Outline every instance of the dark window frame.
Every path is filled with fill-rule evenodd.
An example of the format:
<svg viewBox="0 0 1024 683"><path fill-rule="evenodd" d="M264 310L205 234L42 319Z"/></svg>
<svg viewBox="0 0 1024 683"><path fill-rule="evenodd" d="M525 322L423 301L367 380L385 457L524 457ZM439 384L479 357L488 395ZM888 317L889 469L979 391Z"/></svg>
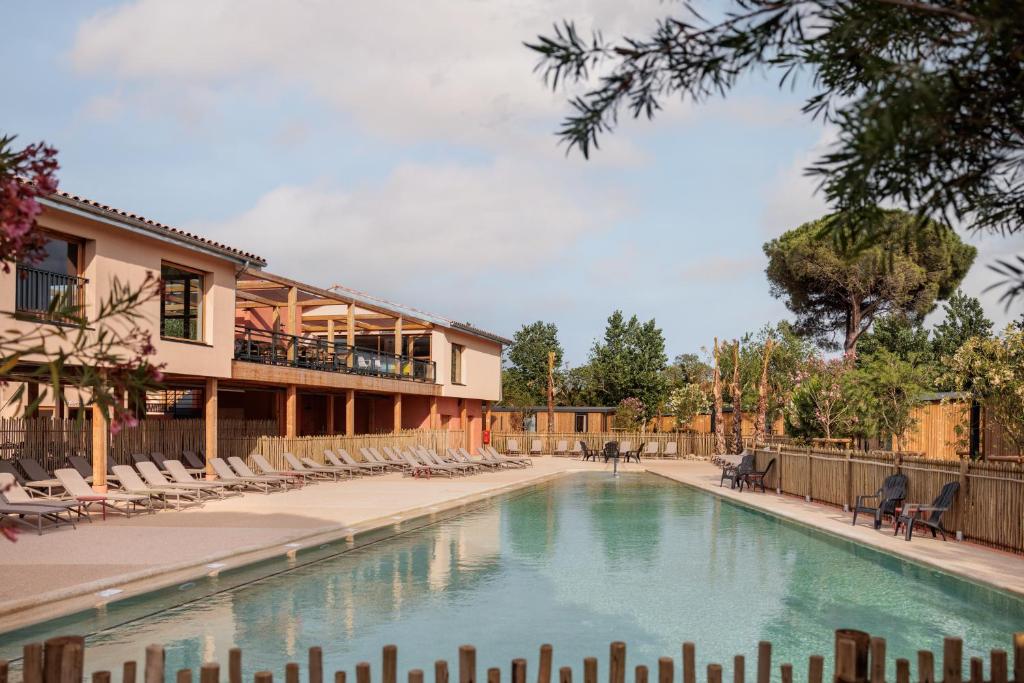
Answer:
<svg viewBox="0 0 1024 683"><path fill-rule="evenodd" d="M166 339L197 342L204 342L204 311L206 295L205 289L206 279L206 273L170 262L161 262L160 330L160 337ZM172 269L188 276L172 279L183 283L182 296L182 315L169 315L166 310L167 297L166 292L166 286L169 281L165 273L167 269ZM167 330L167 321L181 321L182 335L169 334ZM198 279L198 285L195 289L199 295L195 313L193 315L191 304L192 282ZM194 337L189 335L191 328L195 333Z"/></svg>

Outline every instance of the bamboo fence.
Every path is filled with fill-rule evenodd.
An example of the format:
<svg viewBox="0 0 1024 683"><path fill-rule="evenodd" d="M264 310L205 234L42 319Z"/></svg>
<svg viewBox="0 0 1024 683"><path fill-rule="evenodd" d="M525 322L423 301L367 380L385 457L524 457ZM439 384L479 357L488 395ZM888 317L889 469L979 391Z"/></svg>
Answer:
<svg viewBox="0 0 1024 683"><path fill-rule="evenodd" d="M714 434L705 434L682 432L628 432L624 431L581 433L572 432L560 433L546 433L514 431L492 433L491 438L492 445L503 454L508 452L509 439L517 441L521 453L529 453L534 442L540 441L540 454L553 454L560 441L564 441L569 449L569 455L579 456L579 452L572 451L581 441L586 443L588 449L601 450L606 442L630 442L632 449L642 444L658 443L658 453L647 457L665 457L666 445L674 442L676 446L676 455L671 457L684 458L709 456L715 452ZM745 444L752 445L752 438L744 438ZM726 438L730 441L731 432Z"/></svg>
<svg viewBox="0 0 1024 683"><path fill-rule="evenodd" d="M961 485L953 505L943 518L945 527L969 540L1018 553L1024 553L1024 470L1019 463L972 461L939 461L893 453L866 453L854 451L824 450L780 445L774 448L756 451L757 470L764 470L772 458L776 461L765 483L779 493L801 496L808 500L852 509L856 496L875 492L885 477L898 471L906 474L909 482L907 502L930 503L945 483L956 481Z"/></svg>
<svg viewBox="0 0 1024 683"><path fill-rule="evenodd" d="M289 453L301 458L307 456L317 462L324 463L324 450L344 448L355 460L362 460L359 448L391 446L404 449L416 446L432 449L439 453L444 453L445 449L462 447L464 434L461 430L457 431L439 430L404 430L400 432L356 435L352 436L335 435L329 436L310 436L289 438L264 436L255 440L254 448L241 457L256 453L262 454L276 467L283 469L291 469L283 457L283 453Z"/></svg>
<svg viewBox="0 0 1024 683"><path fill-rule="evenodd" d="M937 658L930 650L917 651L916 682L921 683L1024 683L1024 633L1015 633L1009 650L995 649L990 652L986 675L986 663L982 657L971 657L964 672L963 643L960 638L945 637L939 671L934 670ZM895 683L910 683L912 675L911 661L901 657L890 663L886 653L886 641L857 630L843 629L835 631L831 678L834 683L885 683L888 672L893 670ZM22 677L23 683L81 683L85 675L86 645L82 637L66 636L24 646ZM659 657L655 671L640 663L633 670L633 683L649 683L656 675L657 683L697 683L696 646L691 642L682 643L681 661L674 656ZM136 683L140 673L143 683L166 683L165 648L159 645L147 646L141 673L135 660L123 663L121 677L122 683ZM456 671L450 673L447 659L437 659L434 664L434 683L448 683L456 675L460 683L478 683L477 649L468 644L459 647ZM398 683L398 649L392 644L382 648L380 671L376 676L367 660L355 664L355 683ZM556 674L560 683L573 683L573 668L566 666L553 671L553 648L547 644L540 647L536 665L536 683L551 683ZM609 647L607 683L627 683L626 643L613 641ZM750 678L757 683L770 683L775 678L770 641L760 641ZM325 683L323 648L311 647L308 652L306 679L309 683ZM805 669L807 683L826 683L825 656L809 655ZM243 683L242 650L235 648L228 651L227 683ZM511 683L528 683L528 661L524 658L514 658L507 672ZM199 683L219 683L223 678L220 663L212 662L201 665L198 674ZM582 661L582 683L598 683L598 658L589 656ZM732 661L733 683L746 683L746 657L737 654ZM707 683L723 683L723 665L708 663L703 681ZM283 673L285 683L300 683L301 664L289 662ZM780 662L776 681L793 683L794 665ZM174 673L175 683L193 683L193 670L184 668ZM500 683L502 674L499 667L485 667L486 683ZM112 683L111 671L96 671L91 673L91 683ZM408 683L424 683L426 673L418 668L407 672ZM260 670L253 675L253 683L272 683L274 673ZM334 683L347 683L350 672L338 669L332 676ZM0 683L8 682L8 663L0 660Z"/></svg>

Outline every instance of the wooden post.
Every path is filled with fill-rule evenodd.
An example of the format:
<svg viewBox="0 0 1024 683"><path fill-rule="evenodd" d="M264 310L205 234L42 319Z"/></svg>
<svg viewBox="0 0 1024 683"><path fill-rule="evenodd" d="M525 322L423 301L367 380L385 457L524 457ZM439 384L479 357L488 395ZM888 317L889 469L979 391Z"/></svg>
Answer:
<svg viewBox="0 0 1024 683"><path fill-rule="evenodd" d="M210 377L205 381L204 403L205 443L204 441L206 475L206 479L215 479L216 475L213 468L213 460L218 457L218 378Z"/></svg>
<svg viewBox="0 0 1024 683"><path fill-rule="evenodd" d="M946 637L944 640L943 663L943 683L959 683L962 679L962 642L960 638Z"/></svg>
<svg viewBox="0 0 1024 683"><path fill-rule="evenodd" d="M367 662L359 662L356 666L356 683L371 683L371 677L370 664Z"/></svg>
<svg viewBox="0 0 1024 683"><path fill-rule="evenodd" d="M438 410L438 402L436 396L430 396L430 429L439 429Z"/></svg>
<svg viewBox="0 0 1024 683"><path fill-rule="evenodd" d="M876 637L870 639L870 683L885 683L886 671L886 643L885 639Z"/></svg>
<svg viewBox="0 0 1024 683"><path fill-rule="evenodd" d="M402 427L402 393L395 393L393 396L393 431L397 433L401 431Z"/></svg>
<svg viewBox="0 0 1024 683"><path fill-rule="evenodd" d="M637 665L635 668L634 683L648 683L649 678L648 673L648 668L643 665Z"/></svg>
<svg viewBox="0 0 1024 683"><path fill-rule="evenodd" d="M93 488L95 492L104 493L108 490L106 480L109 431L108 424L99 405L95 403L91 407L92 419L92 442Z"/></svg>
<svg viewBox="0 0 1024 683"><path fill-rule="evenodd" d="M559 670L559 683L572 683L572 671L571 667L561 667Z"/></svg>
<svg viewBox="0 0 1024 683"><path fill-rule="evenodd" d="M175 679L176 683L192 683L192 673L191 669L181 669L176 672L176 677Z"/></svg>
<svg viewBox="0 0 1024 683"><path fill-rule="evenodd" d="M734 657L733 676L733 683L744 683L745 677L745 659L743 655L737 655Z"/></svg>
<svg viewBox="0 0 1024 683"><path fill-rule="evenodd" d="M539 658L537 683L550 683L552 670L552 646L549 644L542 644L540 648Z"/></svg>
<svg viewBox="0 0 1024 683"><path fill-rule="evenodd" d="M475 647L470 645L463 645L459 647L459 683L476 683L476 654Z"/></svg>
<svg viewBox="0 0 1024 683"><path fill-rule="evenodd" d="M470 437L470 429L468 417L467 400L465 399L460 399L460 422L464 436L464 441L463 445L468 451L471 450Z"/></svg>
<svg viewBox="0 0 1024 683"><path fill-rule="evenodd" d="M929 650L920 650L918 653L918 683L935 683L933 653Z"/></svg>
<svg viewBox="0 0 1024 683"><path fill-rule="evenodd" d="M707 667L707 683L722 683L722 667L718 664L709 664Z"/></svg>
<svg viewBox="0 0 1024 683"><path fill-rule="evenodd" d="M354 303L348 303L347 308L346 343L349 348L349 353L347 357L347 365L349 368L353 367L354 361L352 350L355 345L355 310Z"/></svg>
<svg viewBox="0 0 1024 683"><path fill-rule="evenodd" d="M95 671L92 675L92 683L111 683L111 675L109 671Z"/></svg>
<svg viewBox="0 0 1024 683"><path fill-rule="evenodd" d="M24 683L42 683L43 679L43 645L40 643L31 643L23 646L23 672L22 676Z"/></svg>
<svg viewBox="0 0 1024 683"><path fill-rule="evenodd" d="M297 386L293 384L289 384L286 388L285 401L285 410L286 416L285 420L286 426L285 435L288 439L297 437L298 421L298 411Z"/></svg>
<svg viewBox="0 0 1024 683"><path fill-rule="evenodd" d="M806 454L807 456L807 472L806 493L805 500L810 503L813 499L813 458L809 449Z"/></svg>
<svg viewBox="0 0 1024 683"><path fill-rule="evenodd" d="M898 658L896 661L896 683L910 683L910 671L909 660L902 658Z"/></svg>
<svg viewBox="0 0 1024 683"><path fill-rule="evenodd" d="M985 683L984 674L984 669L983 660L979 657L971 657L969 666L970 676L970 683Z"/></svg>
<svg viewBox="0 0 1024 683"><path fill-rule="evenodd" d="M782 664L780 668L781 683L792 683L793 679L792 674L792 665L787 663L788 664Z"/></svg>
<svg viewBox="0 0 1024 683"><path fill-rule="evenodd" d="M345 434L348 436L355 436L355 389L347 389L345 396Z"/></svg>
<svg viewBox="0 0 1024 683"><path fill-rule="evenodd" d="M297 300L298 292L295 286L288 288L287 305L286 334L295 336L299 336L298 311ZM295 343L290 343L288 349L288 360L295 361L297 348Z"/></svg>
<svg viewBox="0 0 1024 683"><path fill-rule="evenodd" d="M273 674L268 671L259 671L254 674L254 683L273 683Z"/></svg>
<svg viewBox="0 0 1024 683"><path fill-rule="evenodd" d="M683 683L696 683L695 652L695 644L692 642L684 642L682 646L682 679Z"/></svg>
<svg viewBox="0 0 1024 683"><path fill-rule="evenodd" d="M46 683L79 683L83 680L84 660L84 638L77 636L63 636L45 640L43 656L43 678Z"/></svg>
<svg viewBox="0 0 1024 683"><path fill-rule="evenodd" d="M484 422L483 429L487 430L491 430L492 420L492 405L489 401L483 403L485 418Z"/></svg>
<svg viewBox="0 0 1024 683"><path fill-rule="evenodd" d="M229 666L228 683L242 683L242 653L241 649L236 647L229 650Z"/></svg>
<svg viewBox="0 0 1024 683"><path fill-rule="evenodd" d="M395 321L394 336L394 354L399 357L399 366L398 370L399 374L404 374L404 365L401 358L402 354L402 332L403 320L402 316L398 316Z"/></svg>
<svg viewBox="0 0 1024 683"><path fill-rule="evenodd" d="M593 657L588 657L584 659L584 683L597 683L598 665L597 659Z"/></svg>
<svg viewBox="0 0 1024 683"><path fill-rule="evenodd" d="M500 673L500 669L496 667L491 668L487 669L487 683L500 683L501 677Z"/></svg>
<svg viewBox="0 0 1024 683"><path fill-rule="evenodd" d="M309 648L308 659L308 670L309 668L308 679L309 683L323 683L323 657L322 650L319 646L314 646ZM215 680L210 683L219 683Z"/></svg>
<svg viewBox="0 0 1024 683"><path fill-rule="evenodd" d="M200 683L219 683L219 664L215 662L210 662L202 665L200 669Z"/></svg>
<svg viewBox="0 0 1024 683"><path fill-rule="evenodd" d="M758 645L757 678L757 683L770 683L771 675L771 643L767 641L760 641Z"/></svg>
<svg viewBox="0 0 1024 683"><path fill-rule="evenodd" d="M849 664L853 679L843 679L851 682L862 683L867 680L869 667L870 636L867 632L851 629L840 629L835 631L835 662L841 662L843 655L844 640L852 643L854 659Z"/></svg>
<svg viewBox="0 0 1024 683"><path fill-rule="evenodd" d="M419 669L413 669L408 672L408 683L424 683L424 677L423 670Z"/></svg>
<svg viewBox="0 0 1024 683"><path fill-rule="evenodd" d="M448 683L449 679L449 674L448 665L446 660L436 660L434 668L435 674L435 683Z"/></svg>
<svg viewBox="0 0 1024 683"><path fill-rule="evenodd" d="M853 469L852 452L848 450L846 451L845 475L846 501L844 504L844 512L850 512L854 503L853 496L852 467Z"/></svg>
<svg viewBox="0 0 1024 683"><path fill-rule="evenodd" d="M624 642L620 641L611 642L610 648L609 669L609 683L625 683L626 659L626 646Z"/></svg>
<svg viewBox="0 0 1024 683"><path fill-rule="evenodd" d="M511 672L511 679L512 683L526 683L526 675L527 663L525 659L521 658L512 659Z"/></svg>
<svg viewBox="0 0 1024 683"><path fill-rule="evenodd" d="M382 650L382 683L397 683L397 646L393 645L385 645ZM314 683L312 680L310 683Z"/></svg>
<svg viewBox="0 0 1024 683"><path fill-rule="evenodd" d="M122 683L135 683L137 672L137 666L135 661L127 661L123 664Z"/></svg>
<svg viewBox="0 0 1024 683"><path fill-rule="evenodd" d="M1007 665L1007 653L1003 650L996 649L990 652L990 675L991 683L1007 683L1008 680L1007 675L1008 670Z"/></svg>
<svg viewBox="0 0 1024 683"><path fill-rule="evenodd" d="M1019 683L1024 680L1024 632L1018 632L1014 634L1014 680Z"/></svg>
<svg viewBox="0 0 1024 683"><path fill-rule="evenodd" d="M820 655L814 655L809 658L808 669L808 683L822 683L823 678L824 658Z"/></svg>
<svg viewBox="0 0 1024 683"><path fill-rule="evenodd" d="M156 645L149 645L146 649L144 683L164 683L164 667L165 655L163 647Z"/></svg>
<svg viewBox="0 0 1024 683"><path fill-rule="evenodd" d="M658 683L674 683L674 662L672 658L666 657L661 657L658 661Z"/></svg>
<svg viewBox="0 0 1024 683"><path fill-rule="evenodd" d="M957 501L958 513L956 516L956 536L958 540L963 540L963 535L964 523L970 507L970 489L969 474L970 460L968 456L961 459L959 473L959 488L957 496Z"/></svg>

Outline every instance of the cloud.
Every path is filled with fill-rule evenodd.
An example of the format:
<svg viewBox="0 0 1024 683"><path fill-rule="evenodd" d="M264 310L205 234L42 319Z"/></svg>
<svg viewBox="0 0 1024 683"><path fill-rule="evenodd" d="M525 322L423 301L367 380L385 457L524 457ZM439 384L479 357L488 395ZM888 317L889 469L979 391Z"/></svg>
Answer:
<svg viewBox="0 0 1024 683"><path fill-rule="evenodd" d="M658 1L641 8L614 0L529 0L517 3L461 0L346 2L311 0L289 3L286 12L278 0L140 0L95 14L80 26L69 55L72 66L83 74L100 75L143 88L162 87L172 92L248 81L257 92L284 92L297 84L352 117L365 129L396 139L436 138L492 146L508 146L510 135L540 121L550 130L550 121L565 112L565 93L552 93L533 70L537 58L521 43L551 29L552 22L562 17L577 19L582 30L598 25L609 35L650 29L653 19L668 12Z"/></svg>
<svg viewBox="0 0 1024 683"><path fill-rule="evenodd" d="M820 157L836 138L837 131L831 127L825 127L821 137L814 147L796 158L788 165L780 170L768 187L760 220L760 225L763 235L775 238L784 232L823 215L829 212L829 207L824 197L816 191L818 179L807 176L804 171L812 162Z"/></svg>
<svg viewBox="0 0 1024 683"><path fill-rule="evenodd" d="M698 283L732 281L751 274L761 269L764 264L764 257L759 255L737 257L725 256L716 256L685 264L680 272L681 280Z"/></svg>
<svg viewBox="0 0 1024 683"><path fill-rule="evenodd" d="M353 188L283 186L268 192L249 210L226 221L196 226L202 233L236 243L244 235L243 244L270 260L269 270L326 287L336 283L404 298L407 302L447 310L443 303L469 285L508 292L517 278L529 277L531 271L565 257L566 252L585 235L605 230L619 212L618 202L610 196L582 201L576 187L527 165L500 161L480 166L403 164L381 182Z"/></svg>

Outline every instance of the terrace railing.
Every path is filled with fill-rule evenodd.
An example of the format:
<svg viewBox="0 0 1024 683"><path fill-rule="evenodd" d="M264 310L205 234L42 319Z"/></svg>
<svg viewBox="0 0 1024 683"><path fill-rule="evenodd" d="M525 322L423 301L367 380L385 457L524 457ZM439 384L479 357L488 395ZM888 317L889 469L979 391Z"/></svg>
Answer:
<svg viewBox="0 0 1024 683"><path fill-rule="evenodd" d="M886 640L861 631L844 629L836 631L828 675L824 655L810 655L799 671L789 662L774 664L771 642L761 640L748 678L745 655L736 655L731 662L731 678L736 683L793 682L795 676L810 683L885 683L887 677L897 683L911 683L913 670L909 659L887 657ZM965 662L962 639L945 637L940 657L928 649L916 652L916 682L921 683L1024 683L1024 632L1012 636L1011 650L991 649L987 668L984 657L971 657ZM87 645L82 637L66 636L24 646L20 675L24 683L81 683L85 677ZM119 679L125 683L134 683L139 677L145 683L163 683L167 680L190 683L195 680L205 683L243 683L243 652L238 648L229 649L225 677L218 662L204 663L194 678L192 669L179 669L172 678L167 676L164 646L152 645L145 648L145 659L141 669L135 660L125 662ZM322 647L309 648L305 680L314 683L354 681L358 683L399 683L398 651L395 645L383 646L378 674L367 660L356 663L352 672L332 669L330 655L326 662ZM697 673L696 646L691 642L683 642L681 662L677 655L659 657L653 670L640 663L633 670L632 683L699 683L722 683L727 670L720 663L708 663L705 676ZM457 670L451 671L445 658L434 661L434 683L447 683L454 679L462 683L501 683L501 668L484 666L485 674L478 672L476 648L465 644L458 649ZM566 665L554 672L552 645L541 645L536 663L536 674L529 673L526 658L514 658L507 672L510 683L554 683L573 683L574 669ZM625 642L612 642L603 679L611 683L625 683L629 679ZM598 658L587 657L582 660L582 683L599 683ZM289 662L279 680L297 683L300 679L300 663ZM91 671L91 683L111 683L114 679L111 670ZM407 671L407 683L424 683L428 676L419 668ZM254 683L272 683L275 675L268 670L252 673ZM8 681L8 663L0 660L0 683Z"/></svg>
<svg viewBox="0 0 1024 683"><path fill-rule="evenodd" d="M342 342L330 343L322 339L302 337L274 331L243 326L236 326L234 356L236 360L333 372L357 374L433 383L436 377L436 364L432 361L425 361L401 355L383 353L372 350L349 346Z"/></svg>
<svg viewBox="0 0 1024 683"><path fill-rule="evenodd" d="M16 267L16 311L47 319L62 320L61 312L70 309L81 312L85 303L85 285L89 282L85 278L42 270L20 264Z"/></svg>

